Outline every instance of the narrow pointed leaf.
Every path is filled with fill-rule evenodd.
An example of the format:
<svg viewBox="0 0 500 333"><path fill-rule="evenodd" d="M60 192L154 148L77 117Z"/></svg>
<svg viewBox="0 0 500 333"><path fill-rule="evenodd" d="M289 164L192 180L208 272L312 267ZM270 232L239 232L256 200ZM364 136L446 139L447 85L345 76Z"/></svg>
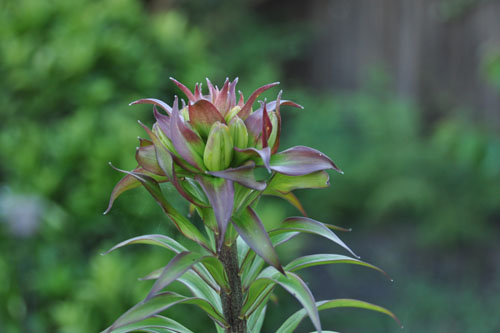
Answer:
<svg viewBox="0 0 500 333"><path fill-rule="evenodd" d="M241 312L245 317L249 317L263 302L272 290L277 283L271 279L265 278L260 278L252 282L248 289L247 296L243 305Z"/></svg>
<svg viewBox="0 0 500 333"><path fill-rule="evenodd" d="M216 258L212 256L206 256L206 257L202 259L202 263L217 283L220 286L224 288L229 289L229 285L226 273L224 268L221 262Z"/></svg>
<svg viewBox="0 0 500 333"><path fill-rule="evenodd" d="M171 77L170 76L170 80L174 82L181 90L186 96L189 100L190 102L194 102L196 100L194 95L192 93L186 86L175 79Z"/></svg>
<svg viewBox="0 0 500 333"><path fill-rule="evenodd" d="M329 176L327 172L323 171L318 171L310 174L299 176L290 176L278 173L276 173L268 185L268 189L272 190L276 190L283 193L288 193L296 189L315 188L324 188L329 186Z"/></svg>
<svg viewBox="0 0 500 333"><path fill-rule="evenodd" d="M167 249L172 251L176 253L181 253L179 252L187 251L187 249L179 243L173 239L167 236L158 234L154 234L150 235L145 235L132 238L119 243L107 251L103 253L103 255L107 254L115 250L128 245L137 244L146 244L159 246Z"/></svg>
<svg viewBox="0 0 500 333"><path fill-rule="evenodd" d="M219 296L220 289L215 289L208 284L193 271L189 270L176 280L183 284L192 292L193 296L206 300L219 312L222 313L222 305L220 295Z"/></svg>
<svg viewBox="0 0 500 333"><path fill-rule="evenodd" d="M140 174L136 172L131 172L114 168L117 170L130 175L137 179L149 192L157 202L165 213L171 220L182 234L189 239L194 241L206 249L211 251L205 238L197 228L186 218L175 209L164 197L160 187L154 179L146 175Z"/></svg>
<svg viewBox="0 0 500 333"><path fill-rule="evenodd" d="M202 156L205 145L200 136L186 125L181 118L178 107L178 100L176 97L172 111L172 118L170 122L170 131L172 143L174 145L175 149L180 156L190 164L200 170L204 170L204 166Z"/></svg>
<svg viewBox="0 0 500 333"><path fill-rule="evenodd" d="M399 319L390 311L380 306L369 303L362 301L351 299L333 299L335 300L324 301L320 301L316 303L318 310L324 310L334 308L344 308L348 307L353 308L358 308L370 310L385 314L393 319L401 326ZM276 332L277 333L286 333L293 332L297 328L300 323L305 317L307 315L305 310L301 309L288 318Z"/></svg>
<svg viewBox="0 0 500 333"><path fill-rule="evenodd" d="M249 332L256 333L261 332L262 327L266 314L267 306L267 302L263 302L256 310L248 319L247 321L249 330Z"/></svg>
<svg viewBox="0 0 500 333"><path fill-rule="evenodd" d="M164 269L159 277L156 281L148 295L146 299L150 299L152 297L157 293L162 290L174 281L202 259L203 257L202 255L197 253L191 252L181 252L171 259L168 265Z"/></svg>
<svg viewBox="0 0 500 333"><path fill-rule="evenodd" d="M264 148L268 147L268 140L270 136L272 129L272 125L268 112L266 108L266 102L264 101L263 115L262 120L262 133L261 137L262 143L262 147Z"/></svg>
<svg viewBox="0 0 500 333"><path fill-rule="evenodd" d="M129 190L139 187L141 184L136 178L128 174L122 178L115 186L112 191L108 205L107 209L105 210L104 214L107 214L111 209L115 200L123 193ZM156 177L156 179L154 174L150 174L151 177L155 178L156 181L161 182L167 182L169 178L161 177ZM144 174L148 173L144 168L138 167L132 171L139 173Z"/></svg>
<svg viewBox="0 0 500 333"><path fill-rule="evenodd" d="M250 115L252 106L260 94L261 94L265 91L279 84L279 82L275 82L263 86L254 91L243 106L239 113L238 112L238 116L244 120Z"/></svg>
<svg viewBox="0 0 500 333"><path fill-rule="evenodd" d="M170 332L183 333L194 333L184 326L177 322L169 318L162 316L156 315L146 319L139 322L127 325L112 331L114 333L125 333L139 331L150 328L155 328L166 329Z"/></svg>
<svg viewBox="0 0 500 333"><path fill-rule="evenodd" d="M313 266L329 264L343 263L359 265L371 268L380 272L390 280L392 279L380 268L368 263L347 256L335 254L316 254L314 255L303 256L293 260L285 266L285 270L293 272L302 269Z"/></svg>
<svg viewBox="0 0 500 333"><path fill-rule="evenodd" d="M196 305L203 310L214 320L221 324L221 326L227 325L222 315L207 301L196 297L187 297L174 293L166 292L157 295L148 300L144 300L133 307L116 320L115 323L105 332L111 332L116 329L151 317L177 304L191 304Z"/></svg>
<svg viewBox="0 0 500 333"><path fill-rule="evenodd" d="M155 105L153 108L153 113L157 123L160 129L165 135L166 137L170 139L171 138L170 129L171 127L170 122L171 118L158 112L159 111L155 108L157 107Z"/></svg>
<svg viewBox="0 0 500 333"><path fill-rule="evenodd" d="M330 169L333 169L340 173L344 173L333 163L331 159L319 151L309 147L301 146L296 146L274 155L273 155L270 162L270 168L274 171L287 175L294 176L299 176L309 174L318 171Z"/></svg>
<svg viewBox="0 0 500 333"><path fill-rule="evenodd" d="M263 193L265 195L269 195L278 197L283 199L287 201L293 206L299 210L302 215L307 216L307 214L304 208L298 198L291 192L287 193L283 193L279 191L272 189L268 187Z"/></svg>
<svg viewBox="0 0 500 333"><path fill-rule="evenodd" d="M301 304L304 308L305 311L310 318L313 324L317 331L322 332L318 310L316 303L313 296L311 292L307 286L299 276L294 273L288 272L287 271L287 275L272 274L270 270L265 270L261 276L265 278L269 279L277 283L296 298Z"/></svg>
<svg viewBox="0 0 500 333"><path fill-rule="evenodd" d="M233 225L239 234L248 245L251 248L269 264L281 272L284 273L277 254L261 221L251 207L246 207L248 208L239 214L240 215L232 217Z"/></svg>
<svg viewBox="0 0 500 333"><path fill-rule="evenodd" d="M263 149L250 148L240 149L236 147L234 149L238 152L243 153L243 154L248 156L249 157L260 157L260 159L265 168L270 172L271 172L270 165L271 155L271 151L269 147L261 148ZM256 163L259 164L261 163Z"/></svg>
<svg viewBox="0 0 500 333"><path fill-rule="evenodd" d="M221 178L209 177L210 176L197 175L195 178L203 189L214 211L219 230L218 251L222 245L227 227L232 214L234 202L234 187L232 181Z"/></svg>
<svg viewBox="0 0 500 333"><path fill-rule="evenodd" d="M255 164L252 160L244 165L236 168L230 168L225 170L219 171L207 172L211 175L229 180L234 181L242 185L259 191L263 191L266 187L266 182L256 181L253 171L255 167Z"/></svg>
<svg viewBox="0 0 500 333"><path fill-rule="evenodd" d="M151 98L147 98L145 99L141 99L130 103L129 105L142 104L151 104L156 105L160 107L168 113L166 114L171 114L172 110L172 109L169 105L162 101L157 99Z"/></svg>
<svg viewBox="0 0 500 333"><path fill-rule="evenodd" d="M273 233L276 233L292 231L297 231L307 233L315 234L326 238L343 247L353 255L358 258L359 258L342 240L327 227L322 223L306 217L291 217L284 220L280 228L273 230Z"/></svg>
<svg viewBox="0 0 500 333"><path fill-rule="evenodd" d="M202 99L193 104L188 105L189 111L189 116L190 122L196 131L203 137L208 137L212 124L218 121L224 124L226 123L224 118L214 105L210 102Z"/></svg>

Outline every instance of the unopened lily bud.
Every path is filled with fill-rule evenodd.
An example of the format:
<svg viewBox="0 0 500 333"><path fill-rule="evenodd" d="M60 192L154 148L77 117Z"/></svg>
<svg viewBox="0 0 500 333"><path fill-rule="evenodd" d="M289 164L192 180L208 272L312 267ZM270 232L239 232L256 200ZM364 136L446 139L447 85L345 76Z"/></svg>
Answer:
<svg viewBox="0 0 500 333"><path fill-rule="evenodd" d="M278 118L275 112L270 112L268 113L272 126L272 130L270 135L268 139L268 146L272 148L275 143L277 138L278 132Z"/></svg>
<svg viewBox="0 0 500 333"><path fill-rule="evenodd" d="M226 169L231 164L233 153L233 144L230 131L228 126L219 122L215 122L211 127L204 152L203 160L206 167L209 171L220 171Z"/></svg>
<svg viewBox="0 0 500 333"><path fill-rule="evenodd" d="M153 133L157 136L163 145L171 152L177 154L171 140L168 138L160 128L157 123L155 123L152 128Z"/></svg>
<svg viewBox="0 0 500 333"><path fill-rule="evenodd" d="M225 116L225 119L228 123L240 112L241 108L241 107L237 105L238 106L233 107Z"/></svg>
<svg viewBox="0 0 500 333"><path fill-rule="evenodd" d="M243 120L237 116L235 116L230 123L229 126L230 133L232 138L234 147L236 147L242 149L247 148L248 144L248 131Z"/></svg>

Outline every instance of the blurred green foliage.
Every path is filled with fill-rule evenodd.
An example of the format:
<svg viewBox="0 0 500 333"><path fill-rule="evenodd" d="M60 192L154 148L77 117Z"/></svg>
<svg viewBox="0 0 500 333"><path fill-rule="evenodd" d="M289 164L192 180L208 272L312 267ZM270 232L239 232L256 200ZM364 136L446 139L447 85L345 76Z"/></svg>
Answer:
<svg viewBox="0 0 500 333"><path fill-rule="evenodd" d="M139 0L70 1L3 0L0 6L0 332L94 332L104 328L143 296L148 285L134 281L169 260L160 252L134 250L102 257L98 254L120 240L146 233L175 234L154 203L140 188L121 197L108 217L102 217L110 191L120 175L106 165L107 160L124 169L134 168L135 137L144 135L136 120L152 123L150 108L143 106L127 107L127 103L141 97L159 97L169 102L177 91L167 78L172 76L191 85L209 75L218 83L226 76L244 76L242 91L282 78L283 63L302 55L308 27L297 23L269 19L251 9L250 1L190 1L185 7L150 13ZM500 218L500 135L457 114L427 125L416 106L396 99L379 77L357 93L320 94L300 85L284 96L306 106L303 112L284 108L283 148L298 144L309 145L329 154L347 174L331 176L332 188L298 194L312 217L335 224L355 227L356 233L367 233L376 230L410 230L403 236L420 250L444 250L459 258L464 249L487 248L495 242L495 222ZM435 332L453 328L457 317L464 318L469 329L474 321L484 324L477 332L497 329L499 324L479 304L498 304L498 297L474 298L475 291L481 290L482 272L467 272L467 282L457 285L461 290L444 289L428 275L414 276L396 263L406 260L393 254L402 248L395 248L372 260L408 284L399 301L379 301L382 295L370 300L391 307L412 330L425 330L428 322ZM259 207L268 226L284 215L286 208L273 199ZM484 76L497 87L500 81L498 56L493 54L484 65ZM299 308L278 293L280 302L270 309L270 314L283 315ZM299 241L279 252L284 261L305 242ZM190 318L197 310L172 313L173 318ZM208 323L201 318L189 327L198 332ZM452 314L442 310L451 300L458 308ZM348 327L354 317L338 316L338 322ZM264 325L270 331L280 322L271 317ZM338 270L331 274L339 281L349 281ZM424 273L428 266L418 266ZM244 42L228 43L230 39Z"/></svg>

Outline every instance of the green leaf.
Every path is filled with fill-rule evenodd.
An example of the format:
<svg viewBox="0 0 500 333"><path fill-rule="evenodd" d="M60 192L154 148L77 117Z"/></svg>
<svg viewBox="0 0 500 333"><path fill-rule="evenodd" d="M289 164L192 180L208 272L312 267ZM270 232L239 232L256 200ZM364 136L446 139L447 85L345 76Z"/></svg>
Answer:
<svg viewBox="0 0 500 333"><path fill-rule="evenodd" d="M156 315L146 319L139 322L127 325L112 331L114 333L126 333L140 330L150 328L161 328L166 329L172 332L185 333L194 333L184 326L177 322L169 318L162 316Z"/></svg>
<svg viewBox="0 0 500 333"><path fill-rule="evenodd" d="M148 244L163 247L172 251L176 253L179 253L183 251L187 251L187 249L176 241L169 237L164 235L156 234L150 235L145 235L132 238L124 241L116 245L101 255L107 254L117 249L128 245L135 244Z"/></svg>
<svg viewBox="0 0 500 333"><path fill-rule="evenodd" d="M351 299L333 299L335 300L321 301L316 303L318 310L322 310L334 308L345 307L359 308L366 309L382 313L387 315L394 319L397 323L401 326L399 319L390 311L380 306L369 303L362 301ZM305 317L307 312L303 309L301 309L288 318L276 332L277 333L286 333L293 332Z"/></svg>
<svg viewBox="0 0 500 333"><path fill-rule="evenodd" d="M265 195L269 195L278 197L283 199L287 201L293 206L299 210L302 215L307 216L307 214L305 210L297 197L291 192L287 193L283 193L277 190L271 189L267 189L262 193Z"/></svg>
<svg viewBox="0 0 500 333"><path fill-rule="evenodd" d="M315 188L324 188L329 186L329 176L327 172L323 171L319 171L310 174L299 176L290 176L278 173L276 173L268 185L267 189L274 190L284 193L288 193L296 189Z"/></svg>
<svg viewBox="0 0 500 333"><path fill-rule="evenodd" d="M266 262L281 272L284 272L282 268L277 254L262 223L255 212L251 207L246 207L248 208L238 215L232 218L233 224L239 234L252 250L262 257Z"/></svg>
<svg viewBox="0 0 500 333"><path fill-rule="evenodd" d="M216 310L222 313L222 305L220 297L218 293L207 283L198 275L193 271L188 271L177 280L186 286L191 291L194 296L207 300Z"/></svg>
<svg viewBox="0 0 500 333"><path fill-rule="evenodd" d="M206 256L206 257L202 259L202 263L217 283L220 286L224 288L229 289L229 285L225 270L221 262L216 258L212 256Z"/></svg>
<svg viewBox="0 0 500 333"><path fill-rule="evenodd" d="M159 165L156 156L155 146L151 145L142 145L136 149L136 159L139 165L148 171L157 175L164 176L166 175Z"/></svg>
<svg viewBox="0 0 500 333"><path fill-rule="evenodd" d="M313 296L309 289L299 276L291 272L287 272L286 276L278 274L270 269L265 269L259 276L259 278L271 280L278 284L291 294L300 302L309 316L316 330L321 331L321 326L318 310Z"/></svg>
<svg viewBox="0 0 500 333"><path fill-rule="evenodd" d="M248 329L250 333L257 333L261 332L261 330L266 314L267 306L267 302L263 302L253 314L248 318L247 323Z"/></svg>
<svg viewBox="0 0 500 333"><path fill-rule="evenodd" d="M305 217L290 217L285 219L280 227L270 232L271 235L275 235L280 233L292 231L297 231L307 233L315 234L326 238L343 247L353 255L358 258L359 258L345 243L324 224L318 221Z"/></svg>
<svg viewBox="0 0 500 333"><path fill-rule="evenodd" d="M149 299L185 273L188 270L201 260L204 257L200 254L192 252L181 252L174 257L163 270L161 274L156 281L151 290L145 300Z"/></svg>
<svg viewBox="0 0 500 333"><path fill-rule="evenodd" d="M242 307L241 314L247 317L251 315L263 302L272 290L277 283L271 279L264 278L260 278L253 281L248 289L247 296Z"/></svg>
<svg viewBox="0 0 500 333"><path fill-rule="evenodd" d="M295 259L285 266L285 270L293 272L301 269L313 266L329 264L342 263L352 264L359 265L371 268L380 272L386 276L390 280L391 280L387 273L381 269L373 265L347 256L335 254L317 254L313 255L303 256Z"/></svg>
<svg viewBox="0 0 500 333"><path fill-rule="evenodd" d="M177 304L191 304L196 305L203 310L215 321L223 327L227 324L223 317L210 303L203 299L196 297L187 297L171 292L166 292L154 296L151 299L140 302L129 310L116 320L110 328L105 332L112 332L116 329L143 320L159 313Z"/></svg>
<svg viewBox="0 0 500 333"><path fill-rule="evenodd" d="M194 241L199 244L210 252L212 252L205 237L203 235L190 221L181 214L165 199L158 183L152 178L146 175L135 172L131 172L115 168L117 170L132 176L140 182L148 191L175 225L180 232L187 238Z"/></svg>
<svg viewBox="0 0 500 333"><path fill-rule="evenodd" d="M219 233L218 246L218 251L219 251L223 243L226 230L233 211L234 203L234 187L232 181L221 178L212 177L210 176L196 175L196 180L201 186L207 196L212 207L216 218Z"/></svg>

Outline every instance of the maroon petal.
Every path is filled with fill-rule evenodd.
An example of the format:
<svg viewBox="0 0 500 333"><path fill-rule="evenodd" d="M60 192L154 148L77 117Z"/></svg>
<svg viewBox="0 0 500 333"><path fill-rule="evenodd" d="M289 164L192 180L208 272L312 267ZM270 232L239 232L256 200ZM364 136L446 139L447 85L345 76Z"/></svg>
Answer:
<svg viewBox="0 0 500 333"><path fill-rule="evenodd" d="M238 91L239 95L239 97L238 104L236 104L240 107L243 107L244 105L244 96L242 92L240 91Z"/></svg>
<svg viewBox="0 0 500 333"><path fill-rule="evenodd" d="M209 94L210 100L213 104L214 101L216 96L217 96L217 92L215 88L211 82L208 78L206 78L207 84L209 90Z"/></svg>
<svg viewBox="0 0 500 333"><path fill-rule="evenodd" d="M171 77L170 76L170 80L174 82L182 91L185 94L189 101L193 102L196 100L195 97L189 89L184 85L178 81Z"/></svg>
<svg viewBox="0 0 500 333"><path fill-rule="evenodd" d="M195 100L198 100L203 98L202 93L202 85L201 83L197 83L195 86L195 92L194 94Z"/></svg>
<svg viewBox="0 0 500 333"><path fill-rule="evenodd" d="M251 160L250 162L242 166L235 168L231 168L221 171L207 172L211 175L229 180L234 181L242 185L259 191L263 191L266 187L266 183L262 182L256 181L253 171L255 167L255 163Z"/></svg>
<svg viewBox="0 0 500 333"><path fill-rule="evenodd" d="M226 78L224 85L220 92L217 95L214 104L221 114L224 115L228 112L229 106L229 99L228 101L229 93L229 80L230 79Z"/></svg>
<svg viewBox="0 0 500 333"><path fill-rule="evenodd" d="M151 104L156 105L160 107L165 110L168 114L171 114L172 110L172 109L169 105L162 101L157 99L149 98L145 98L147 99L141 99L130 103L129 105L142 104Z"/></svg>
<svg viewBox="0 0 500 333"><path fill-rule="evenodd" d="M261 135L262 141L262 147L264 148L268 147L268 140L272 130L272 124L269 117L266 107L266 102L264 101L263 113L262 120L262 137Z"/></svg>
<svg viewBox="0 0 500 333"><path fill-rule="evenodd" d="M266 147L262 149L250 148L240 149L236 147L234 149L238 152L242 153L249 156L257 156L261 158L263 164L270 173L271 171L270 166L271 152L270 148Z"/></svg>
<svg viewBox="0 0 500 333"><path fill-rule="evenodd" d="M333 169L340 173L343 173L334 163L329 157L319 151L309 147L301 146L296 146L276 154L272 156L270 164L270 169L277 172L287 175L296 176L304 175L321 170Z"/></svg>
<svg viewBox="0 0 500 333"><path fill-rule="evenodd" d="M203 154L204 144L199 135L188 127L183 121L180 116L178 106L178 99L176 96L172 110L172 118L170 124L171 139L175 149L181 157L193 166L200 170L203 170L203 162L200 155Z"/></svg>
<svg viewBox="0 0 500 333"><path fill-rule="evenodd" d="M193 104L189 104L189 115L190 123L199 134L206 138L210 131L212 124L218 121L224 124L226 123L224 118L214 105L210 102L202 99Z"/></svg>
<svg viewBox="0 0 500 333"><path fill-rule="evenodd" d="M217 250L220 250L223 243L226 230L233 211L234 201L234 186L232 181L221 178L209 177L211 176L196 175L195 178L203 189L214 211L219 230Z"/></svg>
<svg viewBox="0 0 500 333"><path fill-rule="evenodd" d="M238 116L244 120L250 115L252 106L260 94L261 94L265 91L279 84L279 82L275 82L263 86L254 91L251 95L238 114Z"/></svg>

